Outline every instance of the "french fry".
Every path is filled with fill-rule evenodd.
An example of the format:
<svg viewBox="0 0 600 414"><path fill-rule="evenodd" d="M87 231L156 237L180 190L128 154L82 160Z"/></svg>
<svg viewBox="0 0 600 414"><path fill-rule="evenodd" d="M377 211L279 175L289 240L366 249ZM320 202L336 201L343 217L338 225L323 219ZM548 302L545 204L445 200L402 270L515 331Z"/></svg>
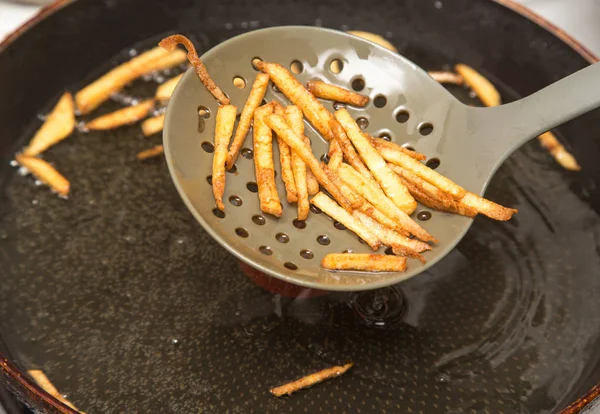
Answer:
<svg viewBox="0 0 600 414"><path fill-rule="evenodd" d="M381 241L366 227L358 220L345 210L339 206L336 202L320 191L310 201L310 202L332 218L336 220L355 233L367 243L373 250L377 250L381 246Z"/></svg>
<svg viewBox="0 0 600 414"><path fill-rule="evenodd" d="M90 113L109 98L113 93L117 92L130 82L137 78L153 71L169 68L177 65L185 61L185 52L179 50L167 51L159 47L156 47L118 66L81 90L75 96L76 106L83 115Z"/></svg>
<svg viewBox="0 0 600 414"><path fill-rule="evenodd" d="M285 395L289 395L299 390L310 387L316 384L324 381L328 379L337 377L342 375L350 369L353 365L353 363L349 363L342 366L335 366L318 372L281 386L273 388L270 391L274 396L279 397Z"/></svg>
<svg viewBox="0 0 600 414"><path fill-rule="evenodd" d="M467 192L460 201L465 206L487 216L488 217L500 221L507 221L518 211L517 209L507 208L470 192Z"/></svg>
<svg viewBox="0 0 600 414"><path fill-rule="evenodd" d="M18 154L14 157L18 164L30 171L35 177L62 196L67 196L70 191L70 182L53 167L47 162L39 158Z"/></svg>
<svg viewBox="0 0 600 414"><path fill-rule="evenodd" d="M298 220L306 220L308 216L310 208L308 191L307 172L307 168L305 162L294 152L292 152L291 159L297 193ZM302 137L304 132L304 128L302 111L296 106L289 106L285 108L285 119L295 133Z"/></svg>
<svg viewBox="0 0 600 414"><path fill-rule="evenodd" d="M374 272L402 272L406 270L406 257L377 254L366 254L342 253L340 254L328 254L322 259L321 264L322 267L329 270L348 270Z"/></svg>
<svg viewBox="0 0 600 414"><path fill-rule="evenodd" d="M163 39L159 42L159 46L169 51L177 50L176 49L177 44L181 44L187 51L187 58L194 68L198 76L207 89L221 105L226 105L230 103L228 98L224 94L218 86L214 83L202 61L200 59L192 42L186 37L180 34L174 34Z"/></svg>
<svg viewBox="0 0 600 414"><path fill-rule="evenodd" d="M451 72L445 71L429 71L428 73L433 79L439 83L444 84L448 84L463 85L464 81L463 77L459 74Z"/></svg>
<svg viewBox="0 0 600 414"><path fill-rule="evenodd" d="M353 91L317 80L312 80L307 82L307 87L308 91L318 98L320 98L349 104L355 106L362 107L366 106L369 101L369 97Z"/></svg>
<svg viewBox="0 0 600 414"><path fill-rule="evenodd" d="M285 143L286 142L277 135L277 141L280 155L281 175L286 191L286 198L289 203L294 203L298 201L297 191L294 174L292 167L292 153L289 146ZM285 117L285 110L277 101L272 101L271 104L273 107L273 113Z"/></svg>
<svg viewBox="0 0 600 414"><path fill-rule="evenodd" d="M360 209L366 201L366 200L349 187L338 175L336 172L337 169L334 170L330 165L325 165L324 163L320 165L327 176L339 190L343 193L346 198L350 203L353 209Z"/></svg>
<svg viewBox="0 0 600 414"><path fill-rule="evenodd" d="M126 107L94 119L85 124L85 127L90 130L110 130L118 127L135 123L148 116L149 112L154 108L155 104L154 99L149 99L135 105Z"/></svg>
<svg viewBox="0 0 600 414"><path fill-rule="evenodd" d="M391 219L397 222L402 228L424 241L437 241L415 222L388 198L381 189L372 185L360 174L350 166L346 164L341 164L337 174L354 190L380 210Z"/></svg>
<svg viewBox="0 0 600 414"><path fill-rule="evenodd" d="M464 81L475 93L486 106L495 106L500 105L501 101L500 94L491 82L475 70L472 68L464 64L457 64L455 67L456 72L461 75Z"/></svg>
<svg viewBox="0 0 600 414"><path fill-rule="evenodd" d="M164 153L164 149L163 145L158 145L143 151L139 152L136 156L138 160L145 160L151 158L157 157Z"/></svg>
<svg viewBox="0 0 600 414"><path fill-rule="evenodd" d="M421 251L429 250L432 248L425 243L417 240L412 240L397 233L391 229L384 226L364 213L359 211L354 211L353 216L357 219L380 239L382 243L392 248L392 250L395 254L416 259L425 264L425 258L418 252Z"/></svg>
<svg viewBox="0 0 600 414"><path fill-rule="evenodd" d="M166 81L160 85L158 87L155 94L155 99L160 102L165 103L169 101L173 93L175 88L183 76L185 74L183 73L180 74Z"/></svg>
<svg viewBox="0 0 600 414"><path fill-rule="evenodd" d="M381 36L373 33L362 31L348 31L346 32L370 41L390 50L397 53L398 51L391 43Z"/></svg>
<svg viewBox="0 0 600 414"><path fill-rule="evenodd" d="M319 163L302 137L296 134L286 122L284 118L275 114L266 117L265 121L269 127L273 129L290 147L301 158L314 174L319 182L334 198L345 210L350 211L352 210L350 203L340 191L329 179L325 173L321 168Z"/></svg>
<svg viewBox="0 0 600 414"><path fill-rule="evenodd" d="M553 133L548 131L539 136L538 139L542 146L547 149L556 161L564 168L568 170L575 171L581 170L581 167L578 163L573 155L561 144Z"/></svg>
<svg viewBox="0 0 600 414"><path fill-rule="evenodd" d="M364 202L362 206L358 209L362 212L375 220L379 223L389 228L406 237L410 237L410 233L399 224L387 216L380 210L369 202L363 198Z"/></svg>
<svg viewBox="0 0 600 414"><path fill-rule="evenodd" d="M149 136L159 132L163 130L164 123L165 117L165 113L157 116L152 117L142 122L141 127L142 131L145 136Z"/></svg>
<svg viewBox="0 0 600 414"><path fill-rule="evenodd" d="M308 166L307 168L307 179L308 195L313 196L320 191L319 183L317 179ZM303 141L312 154L311 144L309 138L303 135L302 135ZM302 124L302 133L304 130L304 126Z"/></svg>
<svg viewBox="0 0 600 414"><path fill-rule="evenodd" d="M40 387L49 394L71 408L85 414L79 410L58 391L54 385L45 374L42 370L27 370L29 375L38 385Z"/></svg>
<svg viewBox="0 0 600 414"><path fill-rule="evenodd" d="M279 217L283 214L282 207L276 187L275 182L275 175L272 146L272 133L270 125L266 122L268 118L273 111L273 104L267 104L256 109L254 113L253 129L254 139L254 149L255 171L258 187L258 191L261 211ZM283 117L277 115L286 126L288 126Z"/></svg>
<svg viewBox="0 0 600 414"><path fill-rule="evenodd" d="M343 108L335 112L335 116L342 126L364 161L381 187L390 199L401 209L407 214L411 214L416 208L417 203L404 185L387 165L387 164L368 139L361 133L360 129L345 108Z"/></svg>
<svg viewBox="0 0 600 414"><path fill-rule="evenodd" d="M38 155L67 137L71 134L75 126L74 103L72 95L67 91L61 97L42 125L23 152L24 155L33 156Z"/></svg>
<svg viewBox="0 0 600 414"><path fill-rule="evenodd" d="M261 73L256 77L249 95L241 114L237 129L229 150L226 165L227 169L231 169L235 163L239 155L239 152L246 138L254 115L254 111L259 107L264 97L269 81L269 75Z"/></svg>
<svg viewBox="0 0 600 414"><path fill-rule="evenodd" d="M333 135L329 125L329 121L332 117L331 113L318 101L316 97L307 90L289 71L279 64L259 61L256 65L262 72L267 73L275 84L290 101L301 109L308 120L327 141L333 139Z"/></svg>
<svg viewBox="0 0 600 414"><path fill-rule="evenodd" d="M341 146L345 158L351 166L374 184L378 185L371 172L365 165L355 149L352 143L341 124L334 117L330 122L330 126L335 138Z"/></svg>
<svg viewBox="0 0 600 414"><path fill-rule="evenodd" d="M335 171L339 166L343 160L343 152L337 140L338 139L334 139L329 142L329 148L328 152L329 162L330 168Z"/></svg>
<svg viewBox="0 0 600 414"><path fill-rule="evenodd" d="M214 152L212 172L212 181L213 193L218 210L224 211L224 205L222 200L226 182L225 165L227 154L227 149L233 132L237 108L233 105L221 105L218 109L216 119L214 139Z"/></svg>
<svg viewBox="0 0 600 414"><path fill-rule="evenodd" d="M419 161L424 160L427 158L425 155L418 152L407 149L402 146L392 142L387 141L381 138L373 137L367 134L366 135L370 138L371 142L375 148L376 148L379 152L380 148L385 148L394 151L398 151L410 156L412 158Z"/></svg>

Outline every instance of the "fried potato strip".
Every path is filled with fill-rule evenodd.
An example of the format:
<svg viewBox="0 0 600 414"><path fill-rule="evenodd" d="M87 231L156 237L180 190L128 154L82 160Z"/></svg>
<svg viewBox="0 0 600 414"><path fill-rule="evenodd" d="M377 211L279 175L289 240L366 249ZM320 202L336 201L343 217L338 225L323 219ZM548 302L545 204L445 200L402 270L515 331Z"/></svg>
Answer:
<svg viewBox="0 0 600 414"><path fill-rule="evenodd" d="M345 158L351 166L374 184L378 185L371 172L365 165L355 149L345 130L335 117L330 122L330 127L343 152Z"/></svg>
<svg viewBox="0 0 600 414"><path fill-rule="evenodd" d="M279 217L283 214L282 207L276 187L272 145L272 134L271 127L265 122L273 111L273 104L267 104L256 109L254 113L253 131L254 137L254 149L255 171L258 187L258 191L261 211ZM288 126L283 117L277 115L286 126Z"/></svg>
<svg viewBox="0 0 600 414"><path fill-rule="evenodd" d="M40 387L49 394L71 408L85 414L79 410L58 391L54 385L45 374L42 370L28 370L27 372L29 375L38 385Z"/></svg>
<svg viewBox="0 0 600 414"><path fill-rule="evenodd" d="M155 94L155 99L160 102L165 103L169 101L178 83L181 79L185 73L181 73L181 74L174 77L166 81L160 85L158 87Z"/></svg>
<svg viewBox="0 0 600 414"><path fill-rule="evenodd" d="M460 201L465 206L487 216L488 217L500 221L506 221L508 220L519 211L517 209L507 208L470 192L467 192Z"/></svg>
<svg viewBox="0 0 600 414"><path fill-rule="evenodd" d="M142 122L141 127L142 131L145 136L149 136L157 133L163 130L164 123L165 117L165 113L157 116L152 117Z"/></svg>
<svg viewBox="0 0 600 414"><path fill-rule="evenodd" d="M284 140L277 135L277 141L280 155L281 175L286 191L286 198L289 203L294 203L298 200L294 174L292 167L292 153L289 147ZM275 101L271 102L273 108L273 112L285 118L285 110L280 104ZM289 121L285 121L289 124Z"/></svg>
<svg viewBox="0 0 600 414"><path fill-rule="evenodd" d="M329 148L328 152L329 162L328 164L335 172L343 160L343 152L337 140L338 139L334 139L329 142Z"/></svg>
<svg viewBox="0 0 600 414"><path fill-rule="evenodd" d="M581 170L581 167L573 155L561 144L553 133L548 131L537 138L544 148L549 151L553 158L564 168L568 170L575 171Z"/></svg>
<svg viewBox="0 0 600 414"><path fill-rule="evenodd" d="M292 152L291 157L292 169L293 171L297 194L297 220L306 220L308 216L310 207L309 202L307 175L307 169L306 165L299 155L295 152ZM296 106L289 106L285 108L285 119L295 133L302 136L304 132L304 128L302 111Z"/></svg>
<svg viewBox="0 0 600 414"><path fill-rule="evenodd" d="M454 66L456 71L462 77L464 81L475 93L486 106L495 106L500 105L501 101L500 94L490 81L471 67L464 64L458 64Z"/></svg>
<svg viewBox="0 0 600 414"><path fill-rule="evenodd" d="M307 182L308 192L309 196L313 196L320 191L319 183L316 177L311 170L307 166ZM309 138L303 135L303 142L312 154L311 144ZM302 134L304 131L304 127L303 125Z"/></svg>
<svg viewBox="0 0 600 414"><path fill-rule="evenodd" d="M70 191L70 182L55 169L54 167L44 160L39 158L18 154L14 158L20 165L28 170L38 179L62 196L67 196Z"/></svg>
<svg viewBox="0 0 600 414"><path fill-rule="evenodd" d="M164 153L164 149L163 145L158 145L143 151L139 152L136 156L138 160L145 160L151 158L153 158L159 156Z"/></svg>
<svg viewBox="0 0 600 414"><path fill-rule="evenodd" d="M324 381L328 379L337 377L342 375L350 369L353 365L353 363L349 363L342 366L335 366L304 377L290 383L277 387L271 389L270 391L274 396L279 397L285 395L289 395L299 390L310 387L316 384Z"/></svg>
<svg viewBox="0 0 600 414"><path fill-rule="evenodd" d="M214 139L214 152L212 172L212 185L214 198L218 209L224 212L224 205L222 200L224 192L226 179L225 169L225 165L227 154L227 149L233 132L237 108L233 105L223 105L218 108L216 119Z"/></svg>
<svg viewBox="0 0 600 414"><path fill-rule="evenodd" d="M347 89L317 80L312 80L307 82L307 87L308 91L318 98L320 98L348 104L359 107L365 107L369 101L369 97Z"/></svg>
<svg viewBox="0 0 600 414"><path fill-rule="evenodd" d="M56 144L66 138L73 132L75 125L74 103L72 95L66 91L61 97L42 125L23 152L24 155L33 156L38 155L50 147Z"/></svg>
<svg viewBox="0 0 600 414"><path fill-rule="evenodd" d="M407 155L416 160L421 161L426 160L427 157L425 155L418 152L407 149L402 146L392 142L387 141L381 138L373 137L369 135L368 137L370 138L373 145L378 151L382 148L385 148L392 151L398 151L403 153Z"/></svg>
<svg viewBox="0 0 600 414"><path fill-rule="evenodd" d="M135 123L148 116L149 112L155 107L155 103L153 99L149 99L135 105L129 106L107 114L94 119L85 124L85 127L90 130L108 130Z"/></svg>
<svg viewBox="0 0 600 414"><path fill-rule="evenodd" d="M445 71L429 71L428 73L433 79L439 83L444 84L448 84L463 85L464 81L463 77L459 74L451 72Z"/></svg>
<svg viewBox="0 0 600 414"><path fill-rule="evenodd" d="M343 253L341 254L328 254L322 259L321 264L322 267L329 270L348 270L374 272L402 272L406 270L406 257L377 254L365 254Z"/></svg>

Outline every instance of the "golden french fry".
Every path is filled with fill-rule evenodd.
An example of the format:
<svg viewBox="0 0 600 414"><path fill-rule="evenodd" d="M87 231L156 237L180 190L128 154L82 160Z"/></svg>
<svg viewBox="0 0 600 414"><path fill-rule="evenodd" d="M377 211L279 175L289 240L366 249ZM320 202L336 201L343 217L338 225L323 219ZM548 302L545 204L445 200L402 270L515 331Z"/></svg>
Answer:
<svg viewBox="0 0 600 414"><path fill-rule="evenodd" d="M410 233L399 224L387 216L380 210L367 201L363 198L364 202L362 206L358 209L362 212L375 220L379 223L389 228L406 237L410 237Z"/></svg>
<svg viewBox="0 0 600 414"><path fill-rule="evenodd" d="M169 51L177 50L176 49L177 44L181 44L187 51L187 59L194 67L198 76L207 89L221 105L226 105L230 103L228 98L224 94L218 86L214 83L202 61L200 59L192 42L186 37L180 34L174 34L163 39L159 42L159 46Z"/></svg>
<svg viewBox="0 0 600 414"><path fill-rule="evenodd" d="M395 173L391 171L382 157L367 138L361 133L360 129L345 108L343 108L335 112L335 117L339 121L369 169L381 187L390 199L401 209L407 214L411 214L416 208L417 203L401 181L400 181Z"/></svg>
<svg viewBox="0 0 600 414"><path fill-rule="evenodd" d="M543 147L547 149L556 161L563 167L568 170L577 171L581 170L581 167L578 163L573 155L569 152L566 149L558 140L552 132L549 131L537 137Z"/></svg>
<svg viewBox="0 0 600 414"><path fill-rule="evenodd" d="M495 106L500 105L501 101L500 94L491 82L486 78L471 67L464 64L457 64L455 67L456 72L461 75L464 81L475 93L486 106Z"/></svg>
<svg viewBox="0 0 600 414"><path fill-rule="evenodd" d="M328 164L332 170L336 171L343 160L343 152L337 140L338 139L334 139L329 142L329 148L328 152L329 162Z"/></svg>
<svg viewBox="0 0 600 414"><path fill-rule="evenodd" d="M320 189L318 180L311 170L307 166L307 178L308 192L309 196L313 196L317 193L318 193ZM310 142L307 137L303 137L304 139L305 144L310 150Z"/></svg>
<svg viewBox="0 0 600 414"><path fill-rule="evenodd" d="M185 61L185 52L180 50L166 51L160 47L156 47L135 57L127 62L120 65L110 71L78 92L75 96L77 107L82 114L88 114L104 102L114 93L120 90L126 85L137 78L153 71L169 68L179 64Z"/></svg>
<svg viewBox="0 0 600 414"><path fill-rule="evenodd" d="M212 171L212 185L214 198L218 209L224 212L224 205L222 200L224 192L226 180L225 165L227 154L227 149L233 132L237 108L233 105L221 105L218 109L216 119L214 139L214 153Z"/></svg>
<svg viewBox="0 0 600 414"><path fill-rule="evenodd" d="M85 414L77 409L71 402L64 398L62 394L58 391L54 385L45 374L42 370L27 370L29 376L46 392L66 405L84 414Z"/></svg>
<svg viewBox="0 0 600 414"><path fill-rule="evenodd" d="M17 154L14 159L22 166L28 170L38 179L62 196L68 196L70 189L70 182L63 176L51 165L46 161L39 158Z"/></svg>
<svg viewBox="0 0 600 414"><path fill-rule="evenodd" d="M334 116L330 122L330 127L335 137L342 149L345 158L354 169L355 169L374 184L378 185L376 180L373 177L369 169L364 164L362 160L356 151L351 141L342 126Z"/></svg>
<svg viewBox="0 0 600 414"><path fill-rule="evenodd" d="M164 123L165 117L165 113L157 116L152 117L142 122L141 127L142 131L145 136L149 136L159 132L163 130Z"/></svg>
<svg viewBox="0 0 600 414"><path fill-rule="evenodd" d="M340 254L328 254L322 259L321 266L326 269L331 270L348 270L374 272L402 272L406 270L406 257L377 254L366 254L342 253Z"/></svg>
<svg viewBox="0 0 600 414"><path fill-rule="evenodd" d="M397 222L402 228L424 241L436 241L431 235L414 221L386 196L382 190L368 182L364 177L350 166L346 164L341 164L337 174L355 191L380 210L391 219Z"/></svg>
<svg viewBox="0 0 600 414"><path fill-rule="evenodd" d="M138 160L145 160L151 158L153 158L159 156L164 153L164 149L163 145L158 145L143 151L139 152L136 156Z"/></svg>
<svg viewBox="0 0 600 414"><path fill-rule="evenodd" d="M364 213L355 210L352 215L357 219L380 239L382 243L392 248L394 253L399 255L417 259L423 263L425 263L425 259L419 252L432 249L431 247L425 243L417 240L412 240L395 232L395 231L382 225L375 220Z"/></svg>
<svg viewBox="0 0 600 414"><path fill-rule="evenodd" d="M398 51L389 41L385 39L381 36L373 33L362 31L347 31L347 33L363 38L379 45L392 51L397 53Z"/></svg>
<svg viewBox="0 0 600 414"><path fill-rule="evenodd" d="M277 141L280 155L281 175L286 191L286 198L289 203L294 203L298 201L297 191L292 164L292 153L289 146L285 142L284 140L277 135ZM285 117L285 110L277 101L272 101L271 104L273 107L273 113Z"/></svg>
<svg viewBox="0 0 600 414"><path fill-rule="evenodd" d="M320 191L310 201L311 203L335 220L341 223L350 230L357 234L361 238L374 250L376 250L381 246L381 241L366 227L361 224L359 220L358 220L345 210L339 206L336 202Z"/></svg>
<svg viewBox="0 0 600 414"><path fill-rule="evenodd" d="M293 131L284 118L275 114L266 117L265 121L290 147L301 158L314 174L319 182L334 198L346 211L352 211L351 205L338 188L334 185L321 168L318 161L311 151L309 146L305 144L304 139Z"/></svg>
<svg viewBox="0 0 600 414"><path fill-rule="evenodd" d="M318 98L320 98L349 104L360 107L366 106L369 101L369 97L365 96L353 91L317 80L312 80L307 82L307 87L308 91Z"/></svg>
<svg viewBox="0 0 600 414"><path fill-rule="evenodd" d="M380 148L385 148L394 151L398 151L410 156L412 158L419 161L424 160L427 158L425 155L418 152L407 149L402 146L392 142L387 141L381 138L373 137L367 134L365 134L371 141L374 147L379 151Z"/></svg>
<svg viewBox="0 0 600 414"><path fill-rule="evenodd" d="M460 201L465 206L487 216L488 217L500 221L507 221L518 211L517 209L507 208L470 192L467 192Z"/></svg>
<svg viewBox="0 0 600 414"><path fill-rule="evenodd" d="M255 171L258 187L258 191L261 211L279 217L283 214L282 207L276 187L275 180L275 175L272 146L272 133L270 125L266 122L268 118L273 111L273 104L267 104L256 109L254 113L253 129L254 139L254 149ZM283 118L279 116L286 126L288 125Z"/></svg>
<svg viewBox="0 0 600 414"><path fill-rule="evenodd" d="M331 140L333 135L329 126L329 121L332 117L331 113L318 101L316 97L312 94L298 81L294 77L289 71L279 64L260 61L256 65L262 72L267 73L275 84L290 101L301 109L308 120L326 140Z"/></svg>
<svg viewBox="0 0 600 414"><path fill-rule="evenodd" d="M333 183L342 193L350 203L353 209L358 209L362 207L366 200L349 187L338 175L334 169L330 166L323 163L320 165L327 176Z"/></svg>
<svg viewBox="0 0 600 414"><path fill-rule="evenodd" d="M428 74L436 81L442 84L448 84L463 85L464 81L463 77L459 74L451 72L445 71L429 71Z"/></svg>
<svg viewBox="0 0 600 414"><path fill-rule="evenodd" d="M264 97L269 81L269 75L262 73L257 75L245 105L240 116L240 119L228 154L226 168L231 169L235 163L239 155L239 152L246 138L254 115L254 111L259 107Z"/></svg>
<svg viewBox="0 0 600 414"><path fill-rule="evenodd" d="M325 380L343 375L346 372L353 366L353 363L349 363L342 366L335 366L304 377L290 383L277 387L271 389L270 391L274 396L279 397L285 395L289 395L299 390L310 387Z"/></svg>
<svg viewBox="0 0 600 414"><path fill-rule="evenodd" d="M135 123L148 116L149 112L154 108L155 104L154 99L149 99L135 105L124 108L96 118L85 124L85 127L90 130L110 130L118 127Z"/></svg>
<svg viewBox="0 0 600 414"><path fill-rule="evenodd" d="M158 87L155 94L155 99L160 102L165 103L169 101L173 93L175 88L183 76L185 74L183 73L180 74L166 81L160 85Z"/></svg>
<svg viewBox="0 0 600 414"><path fill-rule="evenodd" d="M309 200L307 176L307 167L303 160L294 152L292 152L291 159L297 193L298 220L306 220L308 216L310 207ZM289 106L285 108L285 119L295 133L302 137L304 130L303 118L302 111L296 106Z"/></svg>
<svg viewBox="0 0 600 414"><path fill-rule="evenodd" d="M23 152L24 155L33 156L38 155L67 137L71 134L75 126L74 104L72 95L66 91L62 96L51 112L47 117L44 123L37 132Z"/></svg>

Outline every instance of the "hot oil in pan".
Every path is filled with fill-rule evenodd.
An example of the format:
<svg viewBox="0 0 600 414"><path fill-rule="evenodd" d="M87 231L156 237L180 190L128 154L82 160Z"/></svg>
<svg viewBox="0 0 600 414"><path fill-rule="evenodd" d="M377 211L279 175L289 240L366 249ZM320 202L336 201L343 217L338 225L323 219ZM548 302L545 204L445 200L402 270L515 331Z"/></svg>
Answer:
<svg viewBox="0 0 600 414"><path fill-rule="evenodd" d="M42 368L61 391L86 412L129 411L151 412L158 406L169 412L285 412L385 412L466 412L547 412L562 403L570 389L594 367L600 326L596 298L600 292L598 244L600 221L597 214L570 190L570 175L560 170L534 140L519 151L502 167L489 189L489 197L521 210L512 222L499 223L479 218L457 249L427 273L376 293L338 294L314 297L308 292L295 299L266 293L242 274L236 261L204 232L181 203L162 160L138 163L134 154L148 147L150 140L142 137L137 125L106 133L78 133L46 154L72 182L73 195L65 202L10 170L2 177L3 199L0 222L0 333L23 369ZM312 372L350 360L356 364L347 375L285 399L273 399L267 389ZM138 81L125 91L129 96L152 96L156 85ZM117 108L114 102L102 107L102 112ZM445 60L432 58L440 66Z"/></svg>

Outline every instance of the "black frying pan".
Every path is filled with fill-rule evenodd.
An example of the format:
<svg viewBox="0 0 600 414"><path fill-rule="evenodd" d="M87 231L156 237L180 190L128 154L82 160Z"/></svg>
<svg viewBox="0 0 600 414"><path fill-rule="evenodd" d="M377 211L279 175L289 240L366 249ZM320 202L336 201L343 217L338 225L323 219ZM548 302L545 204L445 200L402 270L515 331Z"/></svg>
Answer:
<svg viewBox="0 0 600 414"><path fill-rule="evenodd" d="M236 1L83 0L61 2L0 46L0 159L0 345L0 379L23 401L44 412L71 412L26 379L26 369L42 368L58 388L86 412L349 412L559 412L577 412L596 396L600 379L599 346L600 191L599 140L600 111L594 111L559 128L558 135L571 148L584 170L578 174L562 171L534 140L515 153L494 179L488 193L492 199L521 209L516 221L503 224L478 219L458 248L429 272L391 288L368 293L334 294L291 288L241 266L203 232L180 201L162 160L138 164L135 153L159 142L160 138L143 139L137 125L108 133L76 134L44 155L72 180L73 195L65 202L17 174L8 161L41 124L35 115L45 113L65 88L74 91L129 56L128 50L152 47L163 35L179 31L191 36L201 51L236 34L258 27L299 24L371 31L388 37L405 56L429 70L462 61L479 69L497 84L506 102L524 96L587 65L594 58L566 35L508 2L474 1ZM349 359L357 364L347 375L285 399L270 397L268 388ZM133 95L150 96L157 85L139 80L126 89ZM458 87L453 91L468 102L478 104ZM119 104L109 101L99 112L114 110Z"/></svg>

